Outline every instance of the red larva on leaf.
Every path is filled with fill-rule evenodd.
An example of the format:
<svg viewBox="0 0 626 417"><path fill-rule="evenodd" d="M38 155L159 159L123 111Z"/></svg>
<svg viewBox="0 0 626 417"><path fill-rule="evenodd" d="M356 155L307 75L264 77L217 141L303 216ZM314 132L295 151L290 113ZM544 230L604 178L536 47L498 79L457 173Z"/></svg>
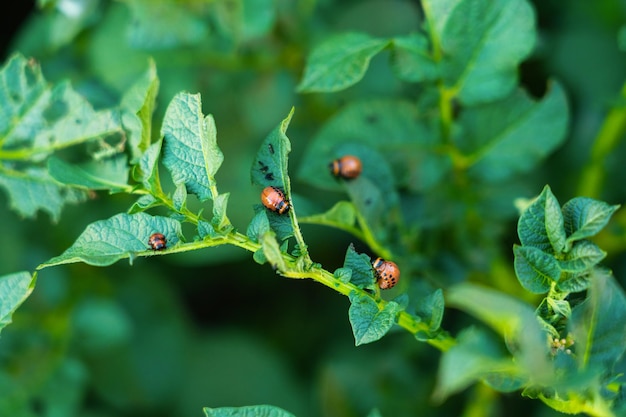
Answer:
<svg viewBox="0 0 626 417"><path fill-rule="evenodd" d="M387 261L379 257L374 260L372 264L374 268L376 276L376 281L378 285L381 289L389 289L396 285L399 280L400 276L400 271L396 263L391 261Z"/></svg>
<svg viewBox="0 0 626 417"><path fill-rule="evenodd" d="M154 233L149 237L148 242L149 245L151 249L157 251L165 249L166 247L167 240L165 236L161 233Z"/></svg>
<svg viewBox="0 0 626 417"><path fill-rule="evenodd" d="M361 174L362 170L362 165L361 161L358 157L351 155L346 155L342 157L337 159L336 159L329 164L329 168L333 176L339 178L348 179L352 179L356 178Z"/></svg>
<svg viewBox="0 0 626 417"><path fill-rule="evenodd" d="M261 200L264 206L270 210L275 212L279 214L284 214L288 212L290 208L290 203L286 198L282 190L276 187L270 186L264 188L261 194Z"/></svg>

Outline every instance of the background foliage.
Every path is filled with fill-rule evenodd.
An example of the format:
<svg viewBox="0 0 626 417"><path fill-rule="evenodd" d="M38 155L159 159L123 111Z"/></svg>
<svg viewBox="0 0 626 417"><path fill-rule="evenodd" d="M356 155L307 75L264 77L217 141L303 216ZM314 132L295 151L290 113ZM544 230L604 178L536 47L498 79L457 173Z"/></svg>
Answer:
<svg viewBox="0 0 626 417"><path fill-rule="evenodd" d="M402 202L416 209L406 223L420 221L421 253L435 264L436 276L423 277L445 286L471 278L535 304L542 299L523 290L514 274L512 245L519 242L514 197L536 197L547 183L562 203L580 194L620 205L625 199L620 163L625 151L619 141L592 152L592 147L610 109L624 106L620 92L626 63L619 35L626 13L626 4L617 0L533 1L537 24L536 38L513 39L504 61L517 60L521 66L498 79L478 68L472 76L494 81L481 90L466 88L457 79L470 58L462 54L473 42L449 46L458 53L448 67L445 82L459 86L459 101L472 106L515 84L515 73L528 92L512 97L516 114L568 104L569 119L551 118L548 110L530 124L542 126L546 137L563 137L551 144L540 141L536 153L548 159L519 176L521 157L505 161L485 155L455 191L467 189L451 199L451 189L434 187L447 168L428 143L418 143L424 159L385 163L378 148L363 157L381 166L370 187L345 190L324 172L335 140L349 150L354 132L347 120L376 125L360 140L373 145L382 132L412 128L411 137L422 137L427 125L408 126L412 110L389 111L389 99L401 98L428 103L436 99L417 82L436 77L427 62L418 62L421 72L412 71L415 55L402 53L418 47L423 40L406 36L419 26L422 15L417 2L403 1L158 1L58 0L40 0L19 23L2 54L5 65L14 51L36 59L42 70L41 79L55 86L49 98L67 97L70 86L79 94L71 100L86 120L108 132L116 130L109 109L119 105L131 113L140 106L128 92L159 79L151 137L158 137L168 104L181 90L201 94L203 111L215 119L224 160L214 176L221 192L228 192L228 217L236 229L246 231L260 192L250 181L250 168L263 138L295 107L289 127L291 184L299 216L323 212L348 194L354 198L379 187L390 192L381 200L392 205L400 201L393 189L415 197ZM274 404L298 416L366 416L376 408L385 416L424 415L521 415L552 416L560 413L516 393L500 395L479 383L447 399L436 380L441 353L396 329L376 343L355 346L347 312L351 301L311 281L282 279L269 266L259 266L246 251L232 245L117 263L102 269L78 263L42 270L34 291L15 314L0 338L0 415L23 416L200 416L204 407ZM4 244L0 256L0 276L34 268L68 249L88 224L127 210L135 201L134 196L97 190L124 191L125 180L81 190L58 192L45 186L26 196L22 183L0 174L0 215ZM331 272L343 266L348 245L373 256L372 249L342 230L304 223L302 229L312 258ZM334 80L332 85L319 84L329 69L305 65L308 59L328 62L328 51L313 48L325 42L353 47L364 68L363 79ZM604 262L624 285L624 220L619 215L608 232L594 239L608 255ZM46 165L51 173L68 174L62 160L81 161L86 154L102 158L114 155L122 140L115 136L82 151L67 149ZM481 147L480 139L492 135L495 122L471 124L491 111L486 104L480 115L463 113L466 137L475 138L458 145L467 154ZM455 334L473 321L453 309L446 309L443 327ZM459 338L484 351L491 349L487 335L466 330ZM129 138L131 160L144 152L150 138ZM585 175L589 159L603 159L601 175ZM38 164L21 168L33 178L45 178ZM139 122L122 112L120 119L127 127ZM64 133L86 127L68 120ZM452 375L464 356L450 357ZM460 20L453 35L462 38L466 29ZM408 270L418 271L425 261L416 258ZM377 219L384 206L364 215ZM393 56L386 39L395 39ZM523 33L523 27L510 27L510 32ZM408 144L389 142L391 148ZM191 209L200 204L189 199Z"/></svg>

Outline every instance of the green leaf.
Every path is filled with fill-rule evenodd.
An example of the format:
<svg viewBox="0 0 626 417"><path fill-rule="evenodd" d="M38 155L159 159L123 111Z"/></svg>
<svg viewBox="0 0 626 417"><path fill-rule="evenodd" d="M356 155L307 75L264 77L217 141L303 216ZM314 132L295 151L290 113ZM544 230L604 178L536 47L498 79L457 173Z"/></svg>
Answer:
<svg viewBox="0 0 626 417"><path fill-rule="evenodd" d="M108 190L112 193L118 192L129 191L128 179L129 169L126 156L121 153L112 157L104 159L94 160L84 164L69 164L58 158L52 156L48 160L48 170L51 177L63 184L74 187L90 190Z"/></svg>
<svg viewBox="0 0 626 417"><path fill-rule="evenodd" d="M468 105L496 100L509 94L517 84L517 67L532 52L536 40L534 11L526 0L462 0L454 2L447 1L437 7L443 12L433 18L447 14L443 23L429 22L439 31L440 45L443 52L442 70L447 88L455 92L461 102ZM434 1L429 0L424 8L431 7Z"/></svg>
<svg viewBox="0 0 626 417"><path fill-rule="evenodd" d="M437 65L432 58L429 47L428 39L423 33L415 32L407 36L394 38L392 43L393 47L391 59L393 69L397 77L404 81L413 82L431 81L437 79L439 74Z"/></svg>
<svg viewBox="0 0 626 417"><path fill-rule="evenodd" d="M551 191L550 187L546 185L539 196L524 210L519 219L517 228L520 241L524 247L533 247L548 253L560 253L565 249L566 239L563 216L558 201Z"/></svg>
<svg viewBox="0 0 626 417"><path fill-rule="evenodd" d="M39 209L49 213L53 222L58 222L62 209L67 204L75 204L86 200L87 196L85 191L65 186L54 180L46 170L35 167L29 168L23 172L4 171L0 165L0 184L8 193L11 207L25 217L34 217Z"/></svg>
<svg viewBox="0 0 626 417"><path fill-rule="evenodd" d="M356 252L353 244L350 244L347 250L344 262L343 267L352 271L351 273L350 282L361 288L370 289L374 289L375 285L375 279L370 257L366 254Z"/></svg>
<svg viewBox="0 0 626 417"><path fill-rule="evenodd" d="M36 273L32 275L28 271L23 271L1 276L0 277L0 331L5 327L12 322L12 315L17 309L28 297L33 291L36 281Z"/></svg>
<svg viewBox="0 0 626 417"><path fill-rule="evenodd" d="M574 241L585 239L595 235L606 226L614 212L621 206L617 205L610 205L604 202L585 197L577 197L570 200L563 205L563 212L565 228L567 235L567 242L570 246Z"/></svg>
<svg viewBox="0 0 626 417"><path fill-rule="evenodd" d="M232 226L226 214L228 199L231 193L225 193L217 195L213 202L213 214L212 223L217 231L223 233L228 232L232 230Z"/></svg>
<svg viewBox="0 0 626 417"><path fill-rule="evenodd" d="M106 220L97 221L89 225L77 239L72 246L62 254L49 260L38 267L40 269L51 266L70 263L81 262L97 266L108 266L124 258L132 258L138 255L149 256L154 253L148 243L149 237L156 232L163 233L167 240L167 247L170 248L176 245L182 237L181 224L177 221L170 218L149 215L142 212L132 214L118 214Z"/></svg>
<svg viewBox="0 0 626 417"><path fill-rule="evenodd" d="M447 156L440 154L441 139L431 124L412 102L397 100L370 100L350 103L323 125L305 150L298 175L300 180L322 189L341 190L350 183L339 181L329 173L328 165L335 159L348 154L352 154L362 159L363 171L361 175L377 185L382 189L390 190L405 186L411 190L423 191L437 185L451 168L451 162Z"/></svg>
<svg viewBox="0 0 626 417"><path fill-rule="evenodd" d="M389 44L389 40L374 38L364 33L342 33L330 37L314 48L308 58L305 68L303 77L297 88L298 92L333 92L345 89L355 84L362 79L369 65L371 59Z"/></svg>
<svg viewBox="0 0 626 417"><path fill-rule="evenodd" d="M391 301L386 303L382 309L380 307L374 299L367 295L358 294L353 292L349 296L351 304L349 311L349 318L352 328L356 346L376 341L383 337L391 328L394 324L396 315L401 309L398 303Z"/></svg>
<svg viewBox="0 0 626 417"><path fill-rule="evenodd" d="M158 164L161 153L162 145L162 140L158 140L158 141L149 146L147 150L143 154L139 160L139 164L135 166L135 173L134 177L140 180L143 184L145 188L155 194L157 194L161 191L160 182L158 171Z"/></svg>
<svg viewBox="0 0 626 417"><path fill-rule="evenodd" d="M148 70L125 92L120 104L122 125L127 134L130 151L132 156L131 163L135 164L151 144L152 130L152 118L156 104L156 100L159 88L159 80L157 76L155 62L150 58Z"/></svg>
<svg viewBox="0 0 626 417"><path fill-rule="evenodd" d="M276 238L276 234L272 229L266 231L260 236L259 241L261 245L265 259L270 263L273 268L279 271L286 271L287 269L280 246Z"/></svg>
<svg viewBox="0 0 626 417"><path fill-rule="evenodd" d="M243 8L242 13L242 40L249 40L262 37L271 31L276 19L276 9L274 0L242 0L242 4Z"/></svg>
<svg viewBox="0 0 626 417"><path fill-rule="evenodd" d="M441 289L437 289L426 297L425 299L421 300L417 307L417 315L420 317L421 321L429 325L429 331L431 335L436 333L440 328L443 317L445 306L443 292Z"/></svg>
<svg viewBox="0 0 626 417"><path fill-rule="evenodd" d="M249 238L255 242L259 242L260 236L270 229L270 225L268 217L264 210L259 210L253 218L249 224L247 228L246 234Z"/></svg>
<svg viewBox="0 0 626 417"><path fill-rule="evenodd" d="M598 370L611 369L616 362L621 358L626 350L626 296L623 290L610 273L597 269L592 272L587 299L573 309L570 323L570 328L573 335L576 359L581 369L590 368L598 368Z"/></svg>
<svg viewBox="0 0 626 417"><path fill-rule="evenodd" d="M516 359L515 363L526 378L535 383L544 385L553 382L554 373L552 364L548 358L547 334L537 318L531 306L510 296L492 289L474 284L465 283L456 285L448 289L446 296L447 304L452 307L458 308L480 319L505 338L509 349Z"/></svg>
<svg viewBox="0 0 626 417"><path fill-rule="evenodd" d="M561 270L568 272L580 273L590 269L606 257L606 252L602 251L596 244L587 240L582 240L575 243L570 251L566 255L565 259L560 261L559 262Z"/></svg>
<svg viewBox="0 0 626 417"><path fill-rule="evenodd" d="M255 406L211 408L205 407L203 410L206 416L207 417L295 417L294 415L276 406L264 405L253 405Z"/></svg>
<svg viewBox="0 0 626 417"><path fill-rule="evenodd" d="M558 282L561 272L558 261L551 255L546 253L535 247L529 246L521 246L515 245L513 249L514 251L514 269L520 283L527 291L538 294L545 293L549 291L553 282Z"/></svg>
<svg viewBox="0 0 626 417"><path fill-rule="evenodd" d="M189 192L196 195L201 201L217 197L217 191L214 176L223 161L223 154L217 145L215 121L211 115L203 117L200 94L178 93L171 101L166 111L161 131L164 138L163 165L169 170L176 185L185 184Z"/></svg>
<svg viewBox="0 0 626 417"><path fill-rule="evenodd" d="M350 202L346 201L339 201L327 211L323 213L303 217L299 217L299 222L313 224L326 225L342 229L349 229L354 227L356 220L356 213L354 205Z"/></svg>
<svg viewBox="0 0 626 417"><path fill-rule="evenodd" d="M497 102L465 109L461 114L459 121L463 134L456 137L456 144L469 158L469 172L473 177L482 181L493 182L505 180L516 174L529 171L543 160L565 140L568 124L568 107L566 97L562 88L558 83L552 82L545 96L538 101L531 98L523 91L518 89L507 97Z"/></svg>
<svg viewBox="0 0 626 417"><path fill-rule="evenodd" d="M451 395L461 391L476 381L490 377L494 380L498 377L512 380L520 378L521 371L509 357L504 356L490 335L481 330L471 327L461 332L457 339L457 343L442 355L437 377L437 381L433 397L438 401L443 401Z"/></svg>
<svg viewBox="0 0 626 417"><path fill-rule="evenodd" d="M586 272L578 273L565 273L557 285L557 289L564 292L580 292L585 290L589 288L591 276L592 274L590 270Z"/></svg>

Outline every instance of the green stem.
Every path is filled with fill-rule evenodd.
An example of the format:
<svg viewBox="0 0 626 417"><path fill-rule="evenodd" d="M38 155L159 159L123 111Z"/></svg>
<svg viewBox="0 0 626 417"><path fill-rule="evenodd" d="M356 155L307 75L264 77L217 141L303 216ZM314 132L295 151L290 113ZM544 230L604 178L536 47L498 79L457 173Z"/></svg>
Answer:
<svg viewBox="0 0 626 417"><path fill-rule="evenodd" d="M605 178L605 173L604 164L606 156L612 152L623 138L626 130L626 106L620 105L613 108L606 117L594 141L590 158L583 170L579 183L578 195L594 198L599 197ZM622 88L620 94L620 99L626 99L626 82Z"/></svg>

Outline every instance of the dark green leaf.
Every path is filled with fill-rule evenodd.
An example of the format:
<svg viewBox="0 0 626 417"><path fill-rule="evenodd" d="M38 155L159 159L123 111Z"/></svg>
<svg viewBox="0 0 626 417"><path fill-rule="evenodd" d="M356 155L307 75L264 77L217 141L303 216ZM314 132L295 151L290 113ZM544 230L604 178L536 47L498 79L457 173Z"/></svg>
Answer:
<svg viewBox="0 0 626 417"><path fill-rule="evenodd" d="M351 243L347 250L343 267L352 271L350 281L355 285L361 288L374 289L375 283L374 274L370 258L367 254L356 252L353 245Z"/></svg>
<svg viewBox="0 0 626 417"><path fill-rule="evenodd" d="M493 182L507 179L514 175L531 170L561 144L565 140L568 123L568 107L564 91L558 83L553 82L544 97L537 102L520 89L498 102L466 109L462 112L459 121L463 133L456 138L458 148L467 153L471 165L469 171L472 176L483 181Z"/></svg>
<svg viewBox="0 0 626 417"><path fill-rule="evenodd" d="M164 144L163 163L170 172L175 184L185 184L189 192L196 195L201 201L217 197L217 191L214 176L223 161L223 155L216 142L216 129L214 120L211 115L204 117L202 113L202 106L199 94L180 93L173 98L168 107L165 114L161 131L164 138Z"/></svg>
<svg viewBox="0 0 626 417"><path fill-rule="evenodd" d="M558 261L551 255L546 253L535 247L529 246L522 246L514 245L514 264L515 272L521 285L528 291L538 294L545 293L549 291L553 282L558 282L561 272Z"/></svg>
<svg viewBox="0 0 626 417"><path fill-rule="evenodd" d="M261 236L270 229L270 224L267 215L265 211L260 209L253 218L249 224L247 228L246 235L252 240L258 243Z"/></svg>
<svg viewBox="0 0 626 417"><path fill-rule="evenodd" d="M585 239L595 235L606 226L613 214L620 206L616 205L611 206L604 202L585 197L577 197L570 200L563 205L563 212L565 227L567 235L567 242L570 246L574 241Z"/></svg>
<svg viewBox="0 0 626 417"><path fill-rule="evenodd" d="M438 183L451 168L450 158L440 153L440 138L428 121L419 112L415 105L407 101L387 100L356 102L349 104L322 126L306 150L298 174L299 179L322 189L341 190L347 183L335 179L329 171L328 165L335 159L348 154L352 154L362 159L363 171L361 175L379 186L379 188L389 190L398 187L408 187L413 190L423 190L431 188Z"/></svg>
<svg viewBox="0 0 626 417"><path fill-rule="evenodd" d="M416 32L407 36L394 38L393 40L392 61L392 66L397 76L404 81L414 82L429 81L434 80L439 76L437 65L432 58L429 48L428 40L424 34Z"/></svg>
<svg viewBox="0 0 626 417"><path fill-rule="evenodd" d="M444 4L433 6L438 0L425 1L425 10L435 8L436 12L432 19L441 19L442 21L429 22L435 29L434 35L438 37L443 51L442 70L447 87L456 93L463 104L472 104L494 100L504 97L514 89L517 83L517 67L533 50L536 38L534 13L532 7L524 0L477 0L445 1Z"/></svg>
<svg viewBox="0 0 626 417"><path fill-rule="evenodd" d="M207 417L295 417L294 415L278 407L267 405L253 405L255 406L211 408L205 407L203 410L206 416Z"/></svg>
<svg viewBox="0 0 626 417"><path fill-rule="evenodd" d="M387 39L376 39L364 33L342 33L331 37L315 47L308 58L303 77L297 88L299 92L330 92L339 91L353 85L363 78L372 57L386 47L389 42Z"/></svg>
<svg viewBox="0 0 626 417"><path fill-rule="evenodd" d="M32 292L34 288L36 280L36 273L32 275L28 271L24 271L0 276L0 331L9 324L11 323L13 314Z"/></svg>
<svg viewBox="0 0 626 417"><path fill-rule="evenodd" d="M288 156L291 151L291 144L288 137L285 135L294 112L294 108L292 108L289 114L265 139L262 143L257 153L251 169L251 180L253 184L260 185L264 187L269 186L277 187L283 190L288 199L290 196L290 182L288 172Z"/></svg>
<svg viewBox="0 0 626 417"><path fill-rule="evenodd" d="M588 368L610 369L623 354L626 350L626 296L623 290L611 275L604 271L596 269L592 272L587 300L573 309L570 325L574 340L574 347L577 360L581 369Z"/></svg>
<svg viewBox="0 0 626 417"><path fill-rule="evenodd" d="M606 252L602 251L595 243L587 240L580 240L574 244L571 250L566 255L565 259L560 261L559 262L561 270L568 272L579 273L586 271L599 263L606 256Z"/></svg>
<svg viewBox="0 0 626 417"><path fill-rule="evenodd" d="M561 253L565 248L566 241L563 216L557 200L551 191L550 187L546 185L540 195L524 210L519 219L517 228L520 241L524 247L533 247L548 253Z"/></svg>
<svg viewBox="0 0 626 417"><path fill-rule="evenodd" d="M141 253L144 257L152 254L148 241L152 234L158 232L165 235L168 248L176 245L182 237L181 224L177 221L170 218L149 215L142 212L133 214L118 214L106 220L97 221L89 225L77 239L72 246L61 255L53 258L39 266L38 269L51 266L70 263L81 262L97 266L105 266L110 265L124 258L131 258Z"/></svg>
<svg viewBox="0 0 626 417"><path fill-rule="evenodd" d="M349 318L352 328L356 346L376 341L383 337L391 328L394 324L396 315L400 310L400 306L396 303L392 301L388 302L381 308L374 299L367 295L360 295L356 293L351 293L350 298Z"/></svg>
<svg viewBox="0 0 626 417"><path fill-rule="evenodd" d="M110 158L91 161L85 164L69 164L58 158L52 156L48 160L48 171L53 178L63 184L84 189L99 190L108 190L112 193L125 191L129 191L128 178L129 168L127 164L127 157L121 153Z"/></svg>
<svg viewBox="0 0 626 417"><path fill-rule="evenodd" d="M351 281L352 273L352 269L344 267L335 270L333 274L335 278L336 278L342 282L347 283Z"/></svg>
<svg viewBox="0 0 626 417"><path fill-rule="evenodd" d="M592 271L586 271L588 272L576 273L565 273L564 275L558 283L557 287L560 291L569 292L578 292L586 290L589 287L592 274Z"/></svg>

